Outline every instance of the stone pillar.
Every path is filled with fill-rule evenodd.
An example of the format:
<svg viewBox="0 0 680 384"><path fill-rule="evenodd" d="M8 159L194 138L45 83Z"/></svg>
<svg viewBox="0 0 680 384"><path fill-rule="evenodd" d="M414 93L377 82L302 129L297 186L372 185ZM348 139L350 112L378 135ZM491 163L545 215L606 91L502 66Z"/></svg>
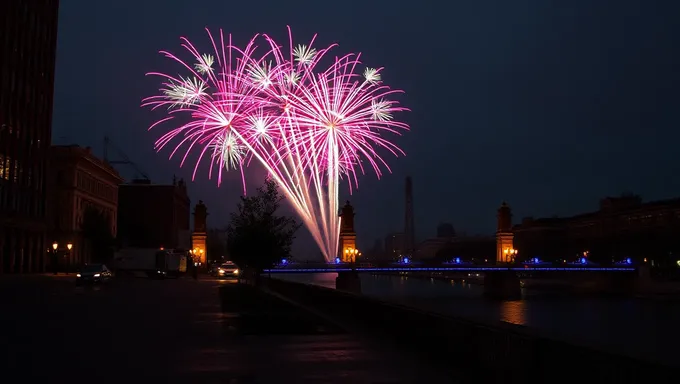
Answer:
<svg viewBox="0 0 680 384"><path fill-rule="evenodd" d="M497 228L496 237L497 247L496 264L505 264L514 262L517 252L514 248L514 235L512 231L512 216L511 209L504 201L498 210L497 219Z"/></svg>
<svg viewBox="0 0 680 384"><path fill-rule="evenodd" d="M356 256L358 255L358 251L356 248L356 234L354 226L354 222L355 212L349 201L347 201L341 212L340 217L341 218L340 225L339 244L338 255L342 262L350 263L356 262Z"/></svg>
<svg viewBox="0 0 680 384"><path fill-rule="evenodd" d="M191 237L192 239L192 247L194 259L202 263L202 265L207 267L207 214L208 216L207 208L200 199L198 203L195 207L193 215L194 215L194 230Z"/></svg>

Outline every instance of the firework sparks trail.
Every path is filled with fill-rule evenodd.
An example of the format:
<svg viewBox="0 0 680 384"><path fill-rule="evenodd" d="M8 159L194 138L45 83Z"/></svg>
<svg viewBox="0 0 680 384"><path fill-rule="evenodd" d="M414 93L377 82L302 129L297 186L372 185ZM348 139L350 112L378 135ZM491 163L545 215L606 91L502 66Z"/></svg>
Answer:
<svg viewBox="0 0 680 384"><path fill-rule="evenodd" d="M191 152L200 153L191 177L195 178L199 165L206 154L210 160L209 179L215 171L219 186L224 172L237 169L240 173L245 194L245 167L255 158L276 182L301 218L329 262L336 258L340 228L338 198L341 178L348 176L350 192L358 186L358 173L364 174L367 163L380 179L383 169L391 170L375 149L382 148L396 155L404 154L397 146L382 136L386 133L398 133L409 128L407 124L393 120L394 113L407 110L387 97L399 92L382 84L381 68L365 68L361 76L355 72L360 65L359 55L351 54L337 58L324 70L319 70L323 58L335 45L322 49L312 48L316 36L307 44L294 45L289 27L289 44L284 48L267 35L253 37L242 49L237 47L220 31L217 37L208 32L213 53L200 53L187 38L182 38L182 47L192 56L191 64L166 51L160 53L180 64L185 74L174 76L156 72L148 73L163 78L160 94L144 99L142 105L156 108L167 107L168 115L152 125L149 129L179 120L188 121L177 124L157 140L155 146L158 151L174 143L170 158L183 148L182 166ZM262 37L266 43L264 52L258 50L256 43Z"/></svg>

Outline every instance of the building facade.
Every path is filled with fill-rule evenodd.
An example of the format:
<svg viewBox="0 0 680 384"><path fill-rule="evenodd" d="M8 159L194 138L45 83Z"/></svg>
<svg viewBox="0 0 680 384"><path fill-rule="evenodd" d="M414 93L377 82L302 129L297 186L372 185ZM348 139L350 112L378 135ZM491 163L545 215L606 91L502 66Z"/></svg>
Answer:
<svg viewBox="0 0 680 384"><path fill-rule="evenodd" d="M0 1L0 88L0 273L23 273L43 271L47 262L46 215L45 201L48 151L50 145L56 47L58 9L59 2L54 0Z"/></svg>
<svg viewBox="0 0 680 384"><path fill-rule="evenodd" d="M48 239L49 245L56 243L58 248L52 251L58 253L61 261L69 265L78 265L92 261L90 247L87 241L82 235L82 227L84 215L87 209L93 208L102 213L106 219L113 238L117 236L118 188L123 180L117 171L107 163L93 155L89 147L85 148L74 145L69 146L51 146L50 151L50 173L48 179L48 185L50 193L47 201L50 235ZM71 243L71 249L66 248Z"/></svg>
<svg viewBox="0 0 680 384"><path fill-rule="evenodd" d="M190 244L190 218L191 214L190 202L185 181L181 179L178 181L174 180L171 185L152 184L149 180L135 180L119 187L118 238L122 247L154 248L187 248Z"/></svg>
<svg viewBox="0 0 680 384"><path fill-rule="evenodd" d="M675 262L680 251L680 242L677 237L680 232L680 198L644 203L639 196L629 195L601 199L598 211L568 217L538 218L526 218L513 228L515 243L523 258L538 257L548 260L571 259L585 255L597 262L610 262L630 257L639 261L647 258L659 265L670 261Z"/></svg>

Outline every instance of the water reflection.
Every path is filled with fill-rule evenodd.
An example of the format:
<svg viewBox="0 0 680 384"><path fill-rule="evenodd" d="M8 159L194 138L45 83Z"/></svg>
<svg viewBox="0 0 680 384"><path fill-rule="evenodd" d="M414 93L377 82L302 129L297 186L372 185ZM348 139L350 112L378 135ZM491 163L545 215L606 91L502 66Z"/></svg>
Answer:
<svg viewBox="0 0 680 384"><path fill-rule="evenodd" d="M522 300L516 300L514 301L504 301L500 303L500 320L506 322L518 325L526 325L526 301Z"/></svg>
<svg viewBox="0 0 680 384"><path fill-rule="evenodd" d="M592 344L611 350L637 355L644 355L674 364L680 361L680 328L676 327L680 320L680 306L671 301L650 301L631 298L612 298L564 296L558 297L541 294L525 295L522 301L496 301L483 299L483 286L459 282L410 278L403 276L374 276L365 274L361 276L363 294L380 299L448 315L473 319L482 323L495 324L505 322L539 330L543 334L579 343ZM279 275L287 279L334 288L336 273L311 275Z"/></svg>

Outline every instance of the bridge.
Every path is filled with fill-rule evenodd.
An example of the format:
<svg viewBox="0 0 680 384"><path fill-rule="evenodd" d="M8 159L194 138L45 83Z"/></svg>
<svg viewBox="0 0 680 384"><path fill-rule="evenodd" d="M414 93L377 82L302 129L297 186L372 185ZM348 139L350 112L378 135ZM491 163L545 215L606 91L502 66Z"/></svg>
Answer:
<svg viewBox="0 0 680 384"><path fill-rule="evenodd" d="M484 281L484 292L487 297L502 299L513 299L521 297L521 285L520 276L528 273L551 274L562 274L566 273L572 276L580 276L593 281L605 291L615 293L633 293L640 281L649 277L649 269L645 266L634 266L629 263L617 264L605 266L578 263L554 265L549 263L490 265L460 264L433 266L419 266L410 264L381 267L363 264L342 263L328 264L299 264L284 262L274 268L263 270L267 274L302 274L337 273L336 289L359 293L361 292L361 281L358 274L367 273L378 274L403 273L407 274L434 273L482 273Z"/></svg>
<svg viewBox="0 0 680 384"><path fill-rule="evenodd" d="M282 266L270 269L266 269L264 273L327 273L350 272L364 273L389 272L540 272L581 272L585 271L598 272L633 272L637 270L635 267L620 267L616 266L608 267L588 267L576 266L572 267L568 266L564 267L550 266L471 266L449 267L411 267L407 266L399 267L394 267L330 266L306 267Z"/></svg>

